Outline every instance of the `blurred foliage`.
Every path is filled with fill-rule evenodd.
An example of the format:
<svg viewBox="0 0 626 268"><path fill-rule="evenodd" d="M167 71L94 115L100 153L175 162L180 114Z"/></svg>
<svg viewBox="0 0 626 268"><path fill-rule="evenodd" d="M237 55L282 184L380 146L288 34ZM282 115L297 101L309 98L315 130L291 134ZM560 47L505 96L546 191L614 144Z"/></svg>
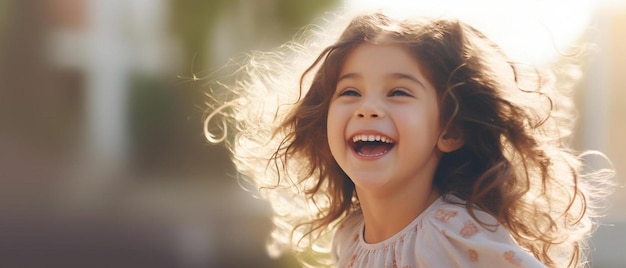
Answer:
<svg viewBox="0 0 626 268"><path fill-rule="evenodd" d="M208 80L195 80L196 73L215 69L225 62L219 62L211 55L216 47L217 40L212 39L221 26L227 25L229 29L241 30L241 32L229 33L232 38L230 48L235 54L244 53L258 48L262 43L271 47L279 45L290 39L300 29L310 23L323 12L341 1L338 0L308 0L304 1L284 0L169 0L168 5L170 32L177 40L181 50L180 57L179 75L183 78L178 81L163 81L163 77L134 77L131 86L130 110L132 134L139 158L148 159L149 155L154 155L155 146L161 146L166 142L187 146L187 150L200 154L208 153L212 163L218 163L223 167L228 163L221 146L200 146L207 143L202 134L202 119L209 107L205 104ZM236 15L246 14L250 17L243 18ZM228 58L233 58L237 55L224 55ZM222 77L208 77L212 79L222 79ZM188 145L192 140L195 145ZM195 72L190 74L189 69Z"/></svg>
<svg viewBox="0 0 626 268"><path fill-rule="evenodd" d="M129 129L131 134L132 144L134 147L132 151L143 151L151 149L155 150L159 143L164 144L163 140L170 136L173 129L177 127L176 121L180 119L179 110L182 105L178 97L166 82L149 77L138 75L131 77L129 97Z"/></svg>
<svg viewBox="0 0 626 268"><path fill-rule="evenodd" d="M218 165L223 169L230 166L221 146L202 146L207 143L202 134L201 123L207 108L205 104L206 80L197 80L190 78L185 78L175 81L175 77L167 77L136 74L131 75L129 87L129 129L133 158L138 166L163 168L183 165L188 167L193 161L198 165L209 163ZM211 39L226 18L227 23L239 27L253 26L253 29L241 29L253 35L237 32L232 34L235 40L232 49L241 53L254 49L261 43L268 41L270 46L277 46L287 40L300 29L333 5L339 0L302 1L284 0L235 1L229 0L170 0L168 9L170 21L169 30L178 41L181 49L181 66L177 67L183 78L195 75L186 73L189 67L199 71L216 68L220 63L210 57L216 42ZM242 13L250 15L247 21L250 25L241 22L241 17L224 17ZM267 36L266 32L279 33Z"/></svg>
<svg viewBox="0 0 626 268"><path fill-rule="evenodd" d="M174 0L170 2L170 14L172 31L180 39L183 51L184 62L186 63L191 61L193 57L201 59L207 58L208 48L208 36L214 32L217 16L223 7L237 2L226 0ZM190 66L190 64L186 64L183 66Z"/></svg>
<svg viewBox="0 0 626 268"><path fill-rule="evenodd" d="M337 0L321 0L313 1L309 0L305 1L289 0L277 0L278 4L277 17L281 23L283 25L287 28L285 33L290 36L299 28L311 22L318 14L320 12L327 9L340 2Z"/></svg>
<svg viewBox="0 0 626 268"><path fill-rule="evenodd" d="M195 62L201 69L212 63L210 59L210 51L213 45L208 36L212 36L216 28L220 12L230 8L234 8L256 1L250 0L246 1L218 0L171 0L170 7L171 29L181 42L183 48L184 66L192 66L191 62L195 59L209 59L208 62ZM309 23L323 11L340 2L339 0L308 0L304 1L288 0L261 0L256 4L267 5L274 7L270 18L278 20L282 40L274 40L277 45L287 40L302 27ZM263 27L273 27L274 25L265 26L264 21L257 21L262 35ZM253 48L254 43L246 44L248 49ZM236 21L241 18L231 18ZM261 12L259 9L254 12Z"/></svg>

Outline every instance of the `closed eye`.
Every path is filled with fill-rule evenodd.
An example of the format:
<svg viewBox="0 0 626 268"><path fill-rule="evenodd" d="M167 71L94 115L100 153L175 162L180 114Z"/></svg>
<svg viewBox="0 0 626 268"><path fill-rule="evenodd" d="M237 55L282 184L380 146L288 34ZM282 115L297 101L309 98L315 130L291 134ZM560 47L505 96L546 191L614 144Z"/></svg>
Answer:
<svg viewBox="0 0 626 268"><path fill-rule="evenodd" d="M347 88L343 90L337 95L340 96L357 96L355 97L361 96L359 92L356 89L352 88Z"/></svg>
<svg viewBox="0 0 626 268"><path fill-rule="evenodd" d="M407 89L401 88L395 88L389 92L388 95L389 97L396 96L412 96L412 95Z"/></svg>

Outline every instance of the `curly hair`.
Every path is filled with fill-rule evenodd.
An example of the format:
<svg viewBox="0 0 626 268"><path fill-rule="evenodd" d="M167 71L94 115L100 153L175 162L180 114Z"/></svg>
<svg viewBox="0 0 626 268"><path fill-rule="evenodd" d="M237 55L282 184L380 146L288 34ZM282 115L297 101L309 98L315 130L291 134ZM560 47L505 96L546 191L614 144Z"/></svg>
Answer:
<svg viewBox="0 0 626 268"><path fill-rule="evenodd" d="M269 248L279 251L289 248L301 253L305 262L316 260L328 245L328 239L336 223L359 206L354 184L338 165L331 154L327 140L326 125L329 106L343 61L355 47L365 42L377 44L399 44L408 49L425 70L427 77L435 87L440 103L442 125L459 129L465 142L460 149L443 155L436 170L432 185L443 195L452 194L464 200L466 209L478 221L473 212L476 207L489 213L508 229L518 244L548 266L584 266L584 243L591 230L594 213L589 207L590 178L601 174L582 175L582 158L567 146L566 139L573 126L571 101L557 85L555 76L547 69L515 63L495 44L479 31L469 25L454 19L417 18L397 20L378 12L355 17L347 26L337 41L325 47L316 57L311 47L325 45L323 40L315 39L297 41L283 47L281 52L254 55L241 71L248 77L240 78L238 85L226 88L236 97L211 113L205 121L206 129L214 116L221 114L237 131L227 142L233 153L235 163L244 180L250 182L273 207L275 226ZM300 64L308 57L313 63L307 67ZM215 139L213 132L205 130L209 139Z"/></svg>

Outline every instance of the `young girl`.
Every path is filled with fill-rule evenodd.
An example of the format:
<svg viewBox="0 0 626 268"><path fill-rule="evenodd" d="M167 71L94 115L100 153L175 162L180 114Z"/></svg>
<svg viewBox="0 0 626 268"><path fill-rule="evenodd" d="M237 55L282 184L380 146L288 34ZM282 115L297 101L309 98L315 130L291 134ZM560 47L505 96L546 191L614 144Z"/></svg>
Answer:
<svg viewBox="0 0 626 268"><path fill-rule="evenodd" d="M329 265L340 267L578 267L585 264L585 241L591 230L592 212L589 208L589 179L600 174L581 175L582 161L563 142L572 126L569 100L560 93L550 72L512 62L499 47L471 26L453 19L393 19L379 12L355 17L335 42L321 51L297 81L298 67L309 48L320 44L315 39L287 45L288 52L253 56L235 86L227 87L234 97L214 110L205 121L207 138L212 141L227 140L239 171L273 207L275 226L269 248L273 253L292 248L304 263L314 266ZM218 139L210 128L210 120L219 113L237 132ZM332 262L324 261L324 256L332 256Z"/></svg>

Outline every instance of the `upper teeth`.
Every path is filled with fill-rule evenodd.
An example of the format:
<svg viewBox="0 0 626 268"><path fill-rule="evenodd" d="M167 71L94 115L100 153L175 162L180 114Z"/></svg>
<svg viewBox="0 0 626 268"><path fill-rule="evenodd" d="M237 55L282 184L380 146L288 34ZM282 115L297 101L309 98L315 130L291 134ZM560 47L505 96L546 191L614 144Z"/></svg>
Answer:
<svg viewBox="0 0 626 268"><path fill-rule="evenodd" d="M393 142L389 139L383 136L379 135L375 135L359 134L360 135L356 135L352 138L353 142L364 141L377 141L387 143L391 143Z"/></svg>

